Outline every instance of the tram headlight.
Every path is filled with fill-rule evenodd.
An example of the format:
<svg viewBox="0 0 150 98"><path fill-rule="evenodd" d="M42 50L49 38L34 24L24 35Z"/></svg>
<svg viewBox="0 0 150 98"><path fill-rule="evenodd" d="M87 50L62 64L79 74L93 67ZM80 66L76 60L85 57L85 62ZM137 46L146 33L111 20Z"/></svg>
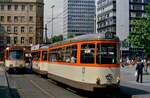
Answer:
<svg viewBox="0 0 150 98"><path fill-rule="evenodd" d="M96 80L96 84L98 85L102 84L101 83L100 77L97 77Z"/></svg>
<svg viewBox="0 0 150 98"><path fill-rule="evenodd" d="M119 75L116 79L117 83L120 84L120 78Z"/></svg>
<svg viewBox="0 0 150 98"><path fill-rule="evenodd" d="M9 47L7 47L6 50L9 50Z"/></svg>

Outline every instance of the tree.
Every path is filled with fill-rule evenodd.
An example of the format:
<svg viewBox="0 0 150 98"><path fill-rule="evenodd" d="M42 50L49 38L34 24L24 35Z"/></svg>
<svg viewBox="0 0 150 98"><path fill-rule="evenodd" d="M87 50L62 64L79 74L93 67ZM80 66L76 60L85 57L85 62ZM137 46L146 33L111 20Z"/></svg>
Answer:
<svg viewBox="0 0 150 98"><path fill-rule="evenodd" d="M58 42L63 40L63 35L57 35L59 36L54 36L52 39L52 41L53 43Z"/></svg>
<svg viewBox="0 0 150 98"><path fill-rule="evenodd" d="M73 38L75 36L72 34L68 33L67 36L67 38Z"/></svg>
<svg viewBox="0 0 150 98"><path fill-rule="evenodd" d="M130 33L129 34L128 39L132 46L139 48L143 48L145 53L150 53L150 4L149 4L147 5L146 6L146 10L145 17L138 19L133 19L131 22L132 28Z"/></svg>

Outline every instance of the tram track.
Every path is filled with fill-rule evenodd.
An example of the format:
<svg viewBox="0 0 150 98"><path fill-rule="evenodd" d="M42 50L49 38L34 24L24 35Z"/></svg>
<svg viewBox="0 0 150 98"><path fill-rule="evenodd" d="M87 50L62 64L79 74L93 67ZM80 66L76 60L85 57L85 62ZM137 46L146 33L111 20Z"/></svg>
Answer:
<svg viewBox="0 0 150 98"><path fill-rule="evenodd" d="M30 96L32 98L129 98L123 95L117 95L106 93L108 94L101 94L101 92L97 93L90 93L85 91L83 92L77 91L79 90L72 89L72 88L59 85L60 84L50 79L45 79L40 76L38 76L34 74L22 74L18 75L14 74L7 74L6 72L6 76L7 76L10 89L10 91L12 98L25 98ZM15 88L15 93L14 91Z"/></svg>
<svg viewBox="0 0 150 98"><path fill-rule="evenodd" d="M51 98L57 98L54 96L55 95L46 91L37 84L32 80L30 80L31 83L40 90L45 94Z"/></svg>

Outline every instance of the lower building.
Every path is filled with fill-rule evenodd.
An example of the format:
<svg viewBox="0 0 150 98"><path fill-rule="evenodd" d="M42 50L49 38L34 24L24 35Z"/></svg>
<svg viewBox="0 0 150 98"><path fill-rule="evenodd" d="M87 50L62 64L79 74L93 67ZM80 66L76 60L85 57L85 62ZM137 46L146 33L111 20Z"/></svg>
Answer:
<svg viewBox="0 0 150 98"><path fill-rule="evenodd" d="M0 0L0 20L1 28L3 28L6 33L5 32L7 42L7 46L11 46L15 45L18 46L22 46L26 47L30 49L31 46L35 44L42 43L43 43L43 21L44 5L43 0Z"/></svg>

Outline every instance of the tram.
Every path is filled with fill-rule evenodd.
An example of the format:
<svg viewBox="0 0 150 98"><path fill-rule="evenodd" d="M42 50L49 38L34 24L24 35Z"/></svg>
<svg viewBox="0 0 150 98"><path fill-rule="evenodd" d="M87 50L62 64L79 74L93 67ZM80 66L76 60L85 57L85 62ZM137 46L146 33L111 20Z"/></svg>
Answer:
<svg viewBox="0 0 150 98"><path fill-rule="evenodd" d="M74 38L48 45L47 52L47 57L44 62L46 62L41 66L48 66L44 68L46 72L47 70L48 77L52 79L62 83L70 86L76 88L89 91L93 91L98 88L103 88L112 87L117 88L119 87L120 79L120 66L119 62L120 54L120 42L118 37L110 35L111 34L87 34L89 35L85 35L79 36ZM41 51L40 47L38 50L36 50L34 55L36 55L33 61L43 62L43 60L41 60L43 54L38 51ZM40 64L34 64L37 66L38 70L40 70L39 65Z"/></svg>
<svg viewBox="0 0 150 98"><path fill-rule="evenodd" d="M5 50L5 62L6 70L8 71L12 69L14 70L23 69L26 67L24 57L25 59L25 54L24 56L25 52L25 48L20 46L10 46L12 47L7 47Z"/></svg>
<svg viewBox="0 0 150 98"><path fill-rule="evenodd" d="M37 73L42 75L47 76L48 71L47 56L47 52L48 46L44 45L43 45L37 44L39 45L32 46L31 50L32 54L32 59L33 57L32 64L33 71Z"/></svg>

